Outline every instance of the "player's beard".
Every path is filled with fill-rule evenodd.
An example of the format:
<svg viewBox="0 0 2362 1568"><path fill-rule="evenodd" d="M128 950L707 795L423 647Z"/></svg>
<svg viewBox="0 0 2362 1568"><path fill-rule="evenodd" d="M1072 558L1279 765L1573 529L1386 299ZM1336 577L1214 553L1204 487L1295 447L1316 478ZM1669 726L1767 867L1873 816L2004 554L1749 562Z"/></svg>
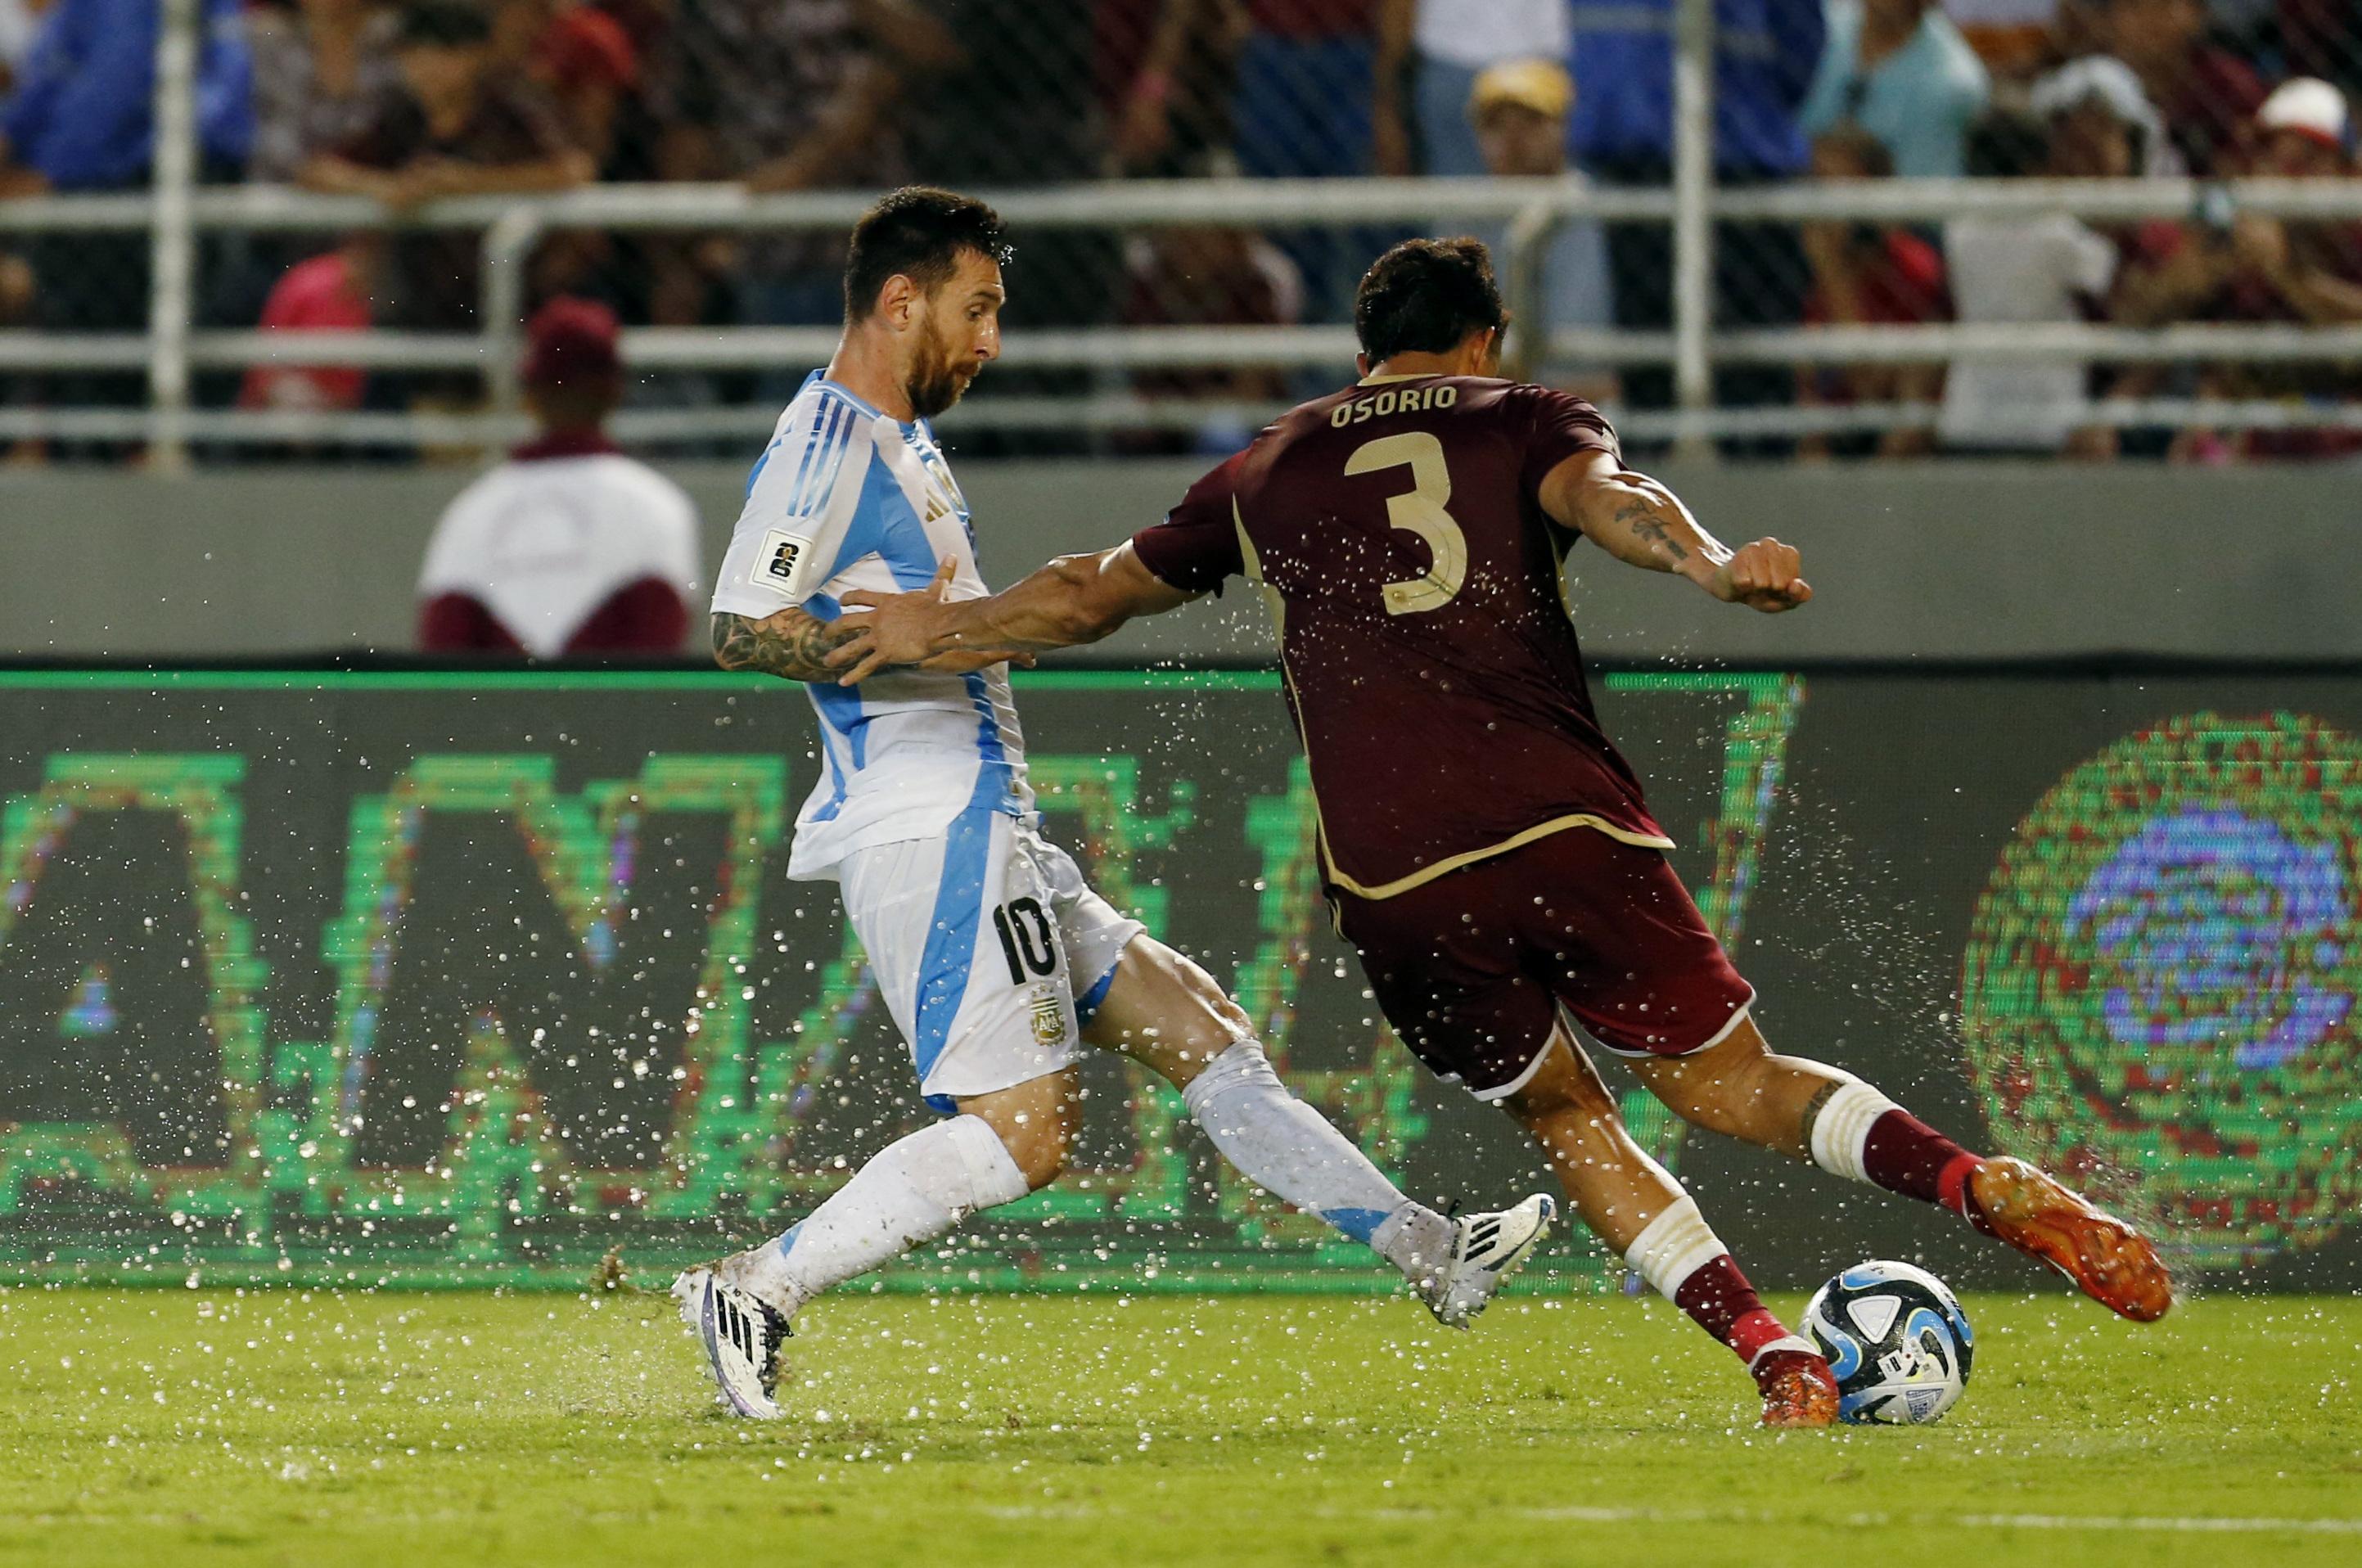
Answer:
<svg viewBox="0 0 2362 1568"><path fill-rule="evenodd" d="M917 418L932 418L941 414L957 403L980 368L973 359L963 359L941 340L929 334L906 382L906 394Z"/></svg>

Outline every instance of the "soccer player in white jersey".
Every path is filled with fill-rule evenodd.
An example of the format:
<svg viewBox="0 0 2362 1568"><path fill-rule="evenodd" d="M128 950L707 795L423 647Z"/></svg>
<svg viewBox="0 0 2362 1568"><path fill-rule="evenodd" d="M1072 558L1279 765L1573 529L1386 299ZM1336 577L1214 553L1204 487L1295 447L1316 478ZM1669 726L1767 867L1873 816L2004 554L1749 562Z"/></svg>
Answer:
<svg viewBox="0 0 2362 1568"><path fill-rule="evenodd" d="M1280 1083L1242 1010L1199 966L1153 939L1087 886L1073 860L1040 834L1003 654L962 652L840 688L825 656L855 633L838 622L842 596L944 585L954 596L983 596L967 509L929 425L998 354L1005 237L990 207L945 191L912 187L888 194L855 227L845 277L846 328L834 358L791 401L756 467L712 602L716 661L805 683L820 723L825 767L798 822L789 875L837 882L930 1106L947 1117L888 1146L804 1219L773 1241L679 1276L673 1288L728 1405L745 1417L776 1418L779 1348L796 1314L817 1295L946 1232L972 1212L1019 1199L1061 1173L1078 1123L1078 1046L1123 1051L1168 1078L1223 1156L1260 1186L1367 1244L1399 1269L1440 1321L1464 1327L1545 1232L1555 1205L1540 1194L1507 1210L1451 1220L1407 1198L1351 1142Z"/></svg>

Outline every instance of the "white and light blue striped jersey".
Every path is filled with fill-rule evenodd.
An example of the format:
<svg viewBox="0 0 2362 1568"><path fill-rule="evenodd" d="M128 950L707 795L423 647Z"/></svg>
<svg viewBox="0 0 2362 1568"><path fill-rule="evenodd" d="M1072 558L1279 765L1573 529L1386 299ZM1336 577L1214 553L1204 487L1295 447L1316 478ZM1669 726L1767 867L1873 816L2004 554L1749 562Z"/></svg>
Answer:
<svg viewBox="0 0 2362 1568"><path fill-rule="evenodd" d="M760 619L792 605L825 621L838 618L842 596L855 591L895 591L925 588L945 558L957 562L951 597L981 597L988 591L977 572L968 509L926 421L903 425L814 372L785 411L755 469L712 597L712 611ZM792 878L827 880L850 850L944 833L963 811L1031 813L1033 802L1005 667L964 676L911 672L877 676L853 689L817 683L806 687L818 714L825 767L800 815L790 866Z"/></svg>

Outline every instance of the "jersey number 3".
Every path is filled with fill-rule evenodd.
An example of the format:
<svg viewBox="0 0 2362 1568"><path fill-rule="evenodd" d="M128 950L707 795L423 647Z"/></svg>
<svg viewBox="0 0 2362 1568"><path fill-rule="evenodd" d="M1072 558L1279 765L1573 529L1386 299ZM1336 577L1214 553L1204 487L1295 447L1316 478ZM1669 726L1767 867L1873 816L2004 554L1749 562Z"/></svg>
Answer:
<svg viewBox="0 0 2362 1568"><path fill-rule="evenodd" d="M1382 594L1388 613L1396 615L1430 612L1449 602L1462 588L1467 568L1464 533L1445 509L1452 490L1443 446L1434 435L1422 431L1407 431L1369 442L1353 451L1343 469L1349 478L1400 465L1411 469L1412 490L1386 498L1389 526L1414 534L1428 544L1432 558L1429 571L1419 578L1385 584Z"/></svg>

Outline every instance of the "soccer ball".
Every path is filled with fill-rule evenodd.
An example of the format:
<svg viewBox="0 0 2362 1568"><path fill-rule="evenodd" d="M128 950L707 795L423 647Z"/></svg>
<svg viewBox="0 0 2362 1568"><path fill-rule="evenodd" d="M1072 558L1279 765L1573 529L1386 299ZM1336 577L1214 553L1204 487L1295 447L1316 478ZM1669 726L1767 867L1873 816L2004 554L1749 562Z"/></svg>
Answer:
<svg viewBox="0 0 2362 1568"><path fill-rule="evenodd" d="M1959 1399L1970 1372L1973 1344L1970 1324L1952 1292L1937 1277L1905 1263L1873 1261L1851 1267L1824 1286L1807 1305L1804 1326L1830 1364L1840 1390L1840 1419L1853 1423L1922 1424L1937 1420Z"/></svg>

